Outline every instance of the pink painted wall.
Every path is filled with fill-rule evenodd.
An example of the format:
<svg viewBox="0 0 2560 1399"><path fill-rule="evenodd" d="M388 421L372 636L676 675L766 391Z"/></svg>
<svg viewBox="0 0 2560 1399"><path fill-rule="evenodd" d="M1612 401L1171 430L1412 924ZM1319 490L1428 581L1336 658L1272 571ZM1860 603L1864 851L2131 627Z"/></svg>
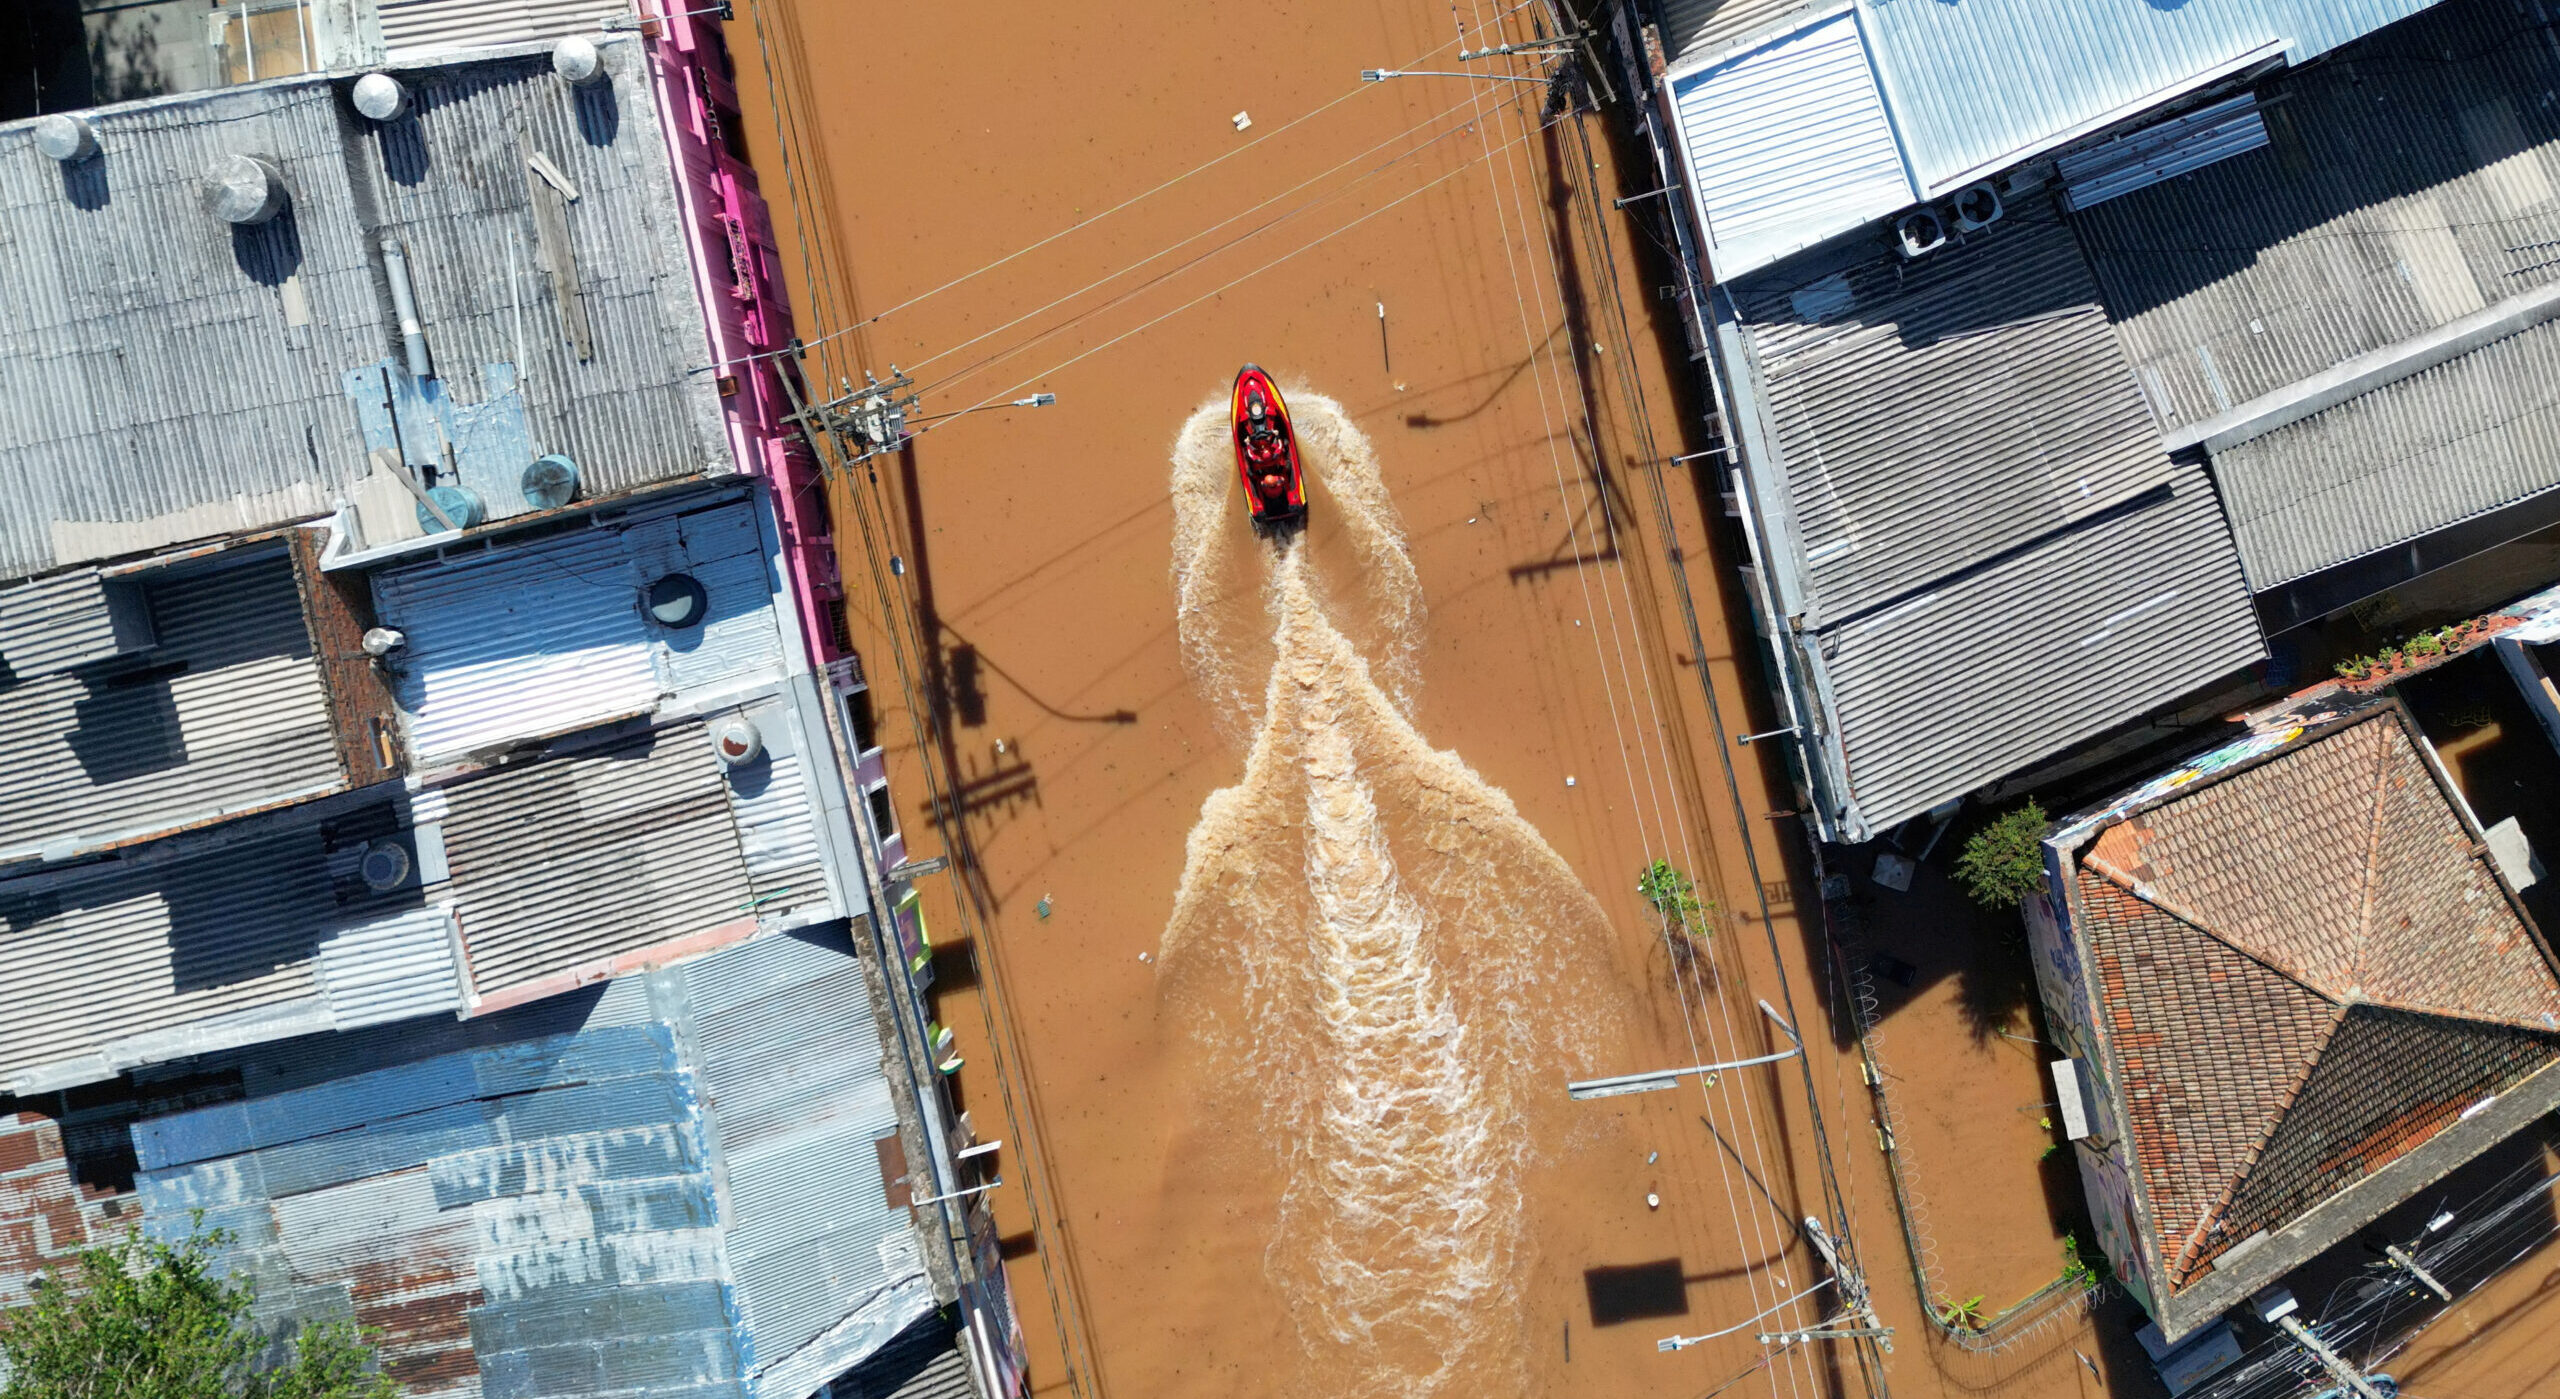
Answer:
<svg viewBox="0 0 2560 1399"><path fill-rule="evenodd" d="M816 667L844 656L833 621L842 590L833 541L827 531L818 469L795 430L784 421L791 410L770 353L789 343L795 330L770 216L744 152L739 105L719 24L710 16L675 14L657 22L656 38L644 37L688 230L687 247L724 390L723 407L732 449L742 468L769 479L780 516L787 587L792 590L808 656Z"/></svg>

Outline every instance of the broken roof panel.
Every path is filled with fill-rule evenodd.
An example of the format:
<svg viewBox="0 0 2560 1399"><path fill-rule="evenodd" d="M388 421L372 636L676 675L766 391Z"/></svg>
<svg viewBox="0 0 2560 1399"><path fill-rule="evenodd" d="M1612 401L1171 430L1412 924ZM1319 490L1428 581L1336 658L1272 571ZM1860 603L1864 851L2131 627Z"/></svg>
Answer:
<svg viewBox="0 0 2560 1399"><path fill-rule="evenodd" d="M591 496L720 469L726 457L709 360L702 312L686 262L673 178L637 43L602 39L610 83L571 90L539 52L399 69L413 113L377 126L348 108L342 79L315 74L93 110L103 154L63 168L32 149L32 122L0 127L0 238L18 251L0 269L1 473L14 487L0 506L0 578L320 516L352 499L374 545L420 533L413 498L367 458L383 448L478 491L493 518L522 512L521 471L541 451L573 456ZM200 186L216 159L243 153L271 158L293 192L287 211L262 225L229 225L205 211ZM402 247L439 379L408 383L382 261L385 237ZM535 152L567 175L561 247L547 250L536 227ZM593 348L582 356L565 331L563 304L581 310ZM546 277L548 251L575 274Z"/></svg>

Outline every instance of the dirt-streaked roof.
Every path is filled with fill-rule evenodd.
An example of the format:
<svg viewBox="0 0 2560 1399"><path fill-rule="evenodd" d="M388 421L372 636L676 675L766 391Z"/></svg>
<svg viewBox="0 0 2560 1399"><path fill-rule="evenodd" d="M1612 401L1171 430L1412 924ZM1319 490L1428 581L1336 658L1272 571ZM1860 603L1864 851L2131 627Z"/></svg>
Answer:
<svg viewBox="0 0 2560 1399"><path fill-rule="evenodd" d="M2476 1105L2560 1059L2560 984L2545 950L2399 709L2381 708L2266 762L2178 794L2109 827L2080 855L2077 880L2103 1015L2120 1063L2119 1089L2171 1289L2193 1283L2222 1252L2263 1230L2272 1232L2434 1137Z"/></svg>

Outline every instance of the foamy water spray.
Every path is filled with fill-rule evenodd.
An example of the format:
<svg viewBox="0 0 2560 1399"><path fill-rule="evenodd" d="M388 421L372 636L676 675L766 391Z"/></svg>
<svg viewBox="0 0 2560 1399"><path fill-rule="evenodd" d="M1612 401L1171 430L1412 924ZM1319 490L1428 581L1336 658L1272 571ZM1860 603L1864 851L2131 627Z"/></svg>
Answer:
<svg viewBox="0 0 2560 1399"><path fill-rule="evenodd" d="M1411 716L1423 606L1403 535L1367 442L1333 401L1296 391L1290 398L1302 449L1319 490L1310 524L1359 577L1327 580L1304 535L1281 546L1254 543L1242 525L1222 401L1193 415L1174 451L1175 569L1182 648L1207 698L1236 716L1250 742L1242 782L1211 795L1194 830L1159 965L1167 1000L1205 1052L1203 1112L1257 1136L1282 1167L1278 1222L1264 1265L1289 1305L1305 1356L1299 1389L1329 1395L1424 1395L1465 1386L1518 1394L1526 1377L1517 1304L1527 1242L1520 1183L1569 1077L1616 1037L1611 935L1599 907L1502 792L1420 736ZM1257 706L1243 688L1255 663L1268 664Z"/></svg>

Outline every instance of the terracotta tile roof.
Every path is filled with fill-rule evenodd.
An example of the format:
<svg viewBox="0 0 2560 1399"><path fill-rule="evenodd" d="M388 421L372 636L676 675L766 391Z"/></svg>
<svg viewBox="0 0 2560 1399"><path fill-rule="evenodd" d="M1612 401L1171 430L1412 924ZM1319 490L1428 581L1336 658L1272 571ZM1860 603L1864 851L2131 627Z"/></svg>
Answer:
<svg viewBox="0 0 2560 1399"><path fill-rule="evenodd" d="M2080 855L2076 880L2100 1003L2122 1070L2118 1088L2172 1290L2194 1281L2222 1251L2262 1230L2273 1231L2437 1134L2471 1105L2560 1060L2560 977L2396 707L2378 710L2250 768L2190 789L2110 826Z"/></svg>

